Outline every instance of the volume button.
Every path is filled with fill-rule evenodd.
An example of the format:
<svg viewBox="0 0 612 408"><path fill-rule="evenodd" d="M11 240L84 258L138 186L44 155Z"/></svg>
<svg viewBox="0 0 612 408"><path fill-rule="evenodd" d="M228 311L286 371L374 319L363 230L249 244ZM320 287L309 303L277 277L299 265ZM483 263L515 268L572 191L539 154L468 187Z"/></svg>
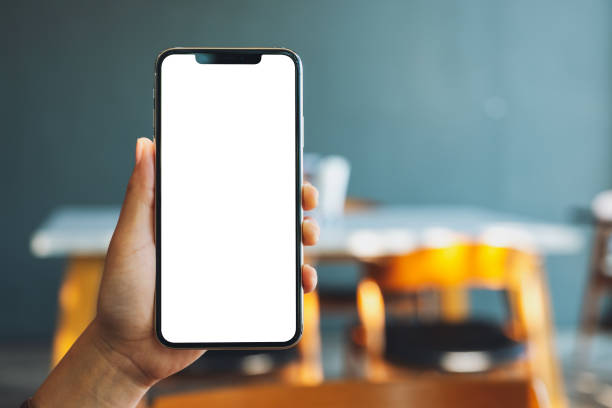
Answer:
<svg viewBox="0 0 612 408"><path fill-rule="evenodd" d="M301 130L300 135L301 143L301 147L303 150L305 142L304 141L305 136L304 135L304 116L302 116L301 119Z"/></svg>
<svg viewBox="0 0 612 408"><path fill-rule="evenodd" d="M155 137L155 88L152 88L152 98L153 110L152 127L153 133L153 137Z"/></svg>

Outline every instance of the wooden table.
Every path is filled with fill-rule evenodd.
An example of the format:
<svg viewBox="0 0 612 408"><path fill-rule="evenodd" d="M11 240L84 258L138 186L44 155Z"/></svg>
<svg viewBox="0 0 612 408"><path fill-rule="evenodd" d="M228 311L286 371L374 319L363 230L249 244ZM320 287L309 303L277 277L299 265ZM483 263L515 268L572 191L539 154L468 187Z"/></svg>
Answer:
<svg viewBox="0 0 612 408"><path fill-rule="evenodd" d="M358 262L363 259L373 259L409 252L419 247L437 245L452 237L486 242L496 245L507 245L525 248L542 256L572 254L580 251L584 245L584 238L578 229L564 224L543 223L532 219L478 208L449 206L380 206L347 215L340 220L322 225L321 239L317 246L306 249L306 256L316 263L341 261ZM53 364L57 363L94 316L99 282L103 267L105 254L119 214L119 207L65 207L55 210L31 237L31 252L38 257L66 257L69 261L59 296L60 309L58 326L53 347ZM550 367L556 380L555 398L560 402L554 406L563 406L563 391L551 337L553 333L552 322L548 322L539 349L545 351L544 359ZM542 278L537 284L541 286L541 295L534 303L542 303L542 309L550 320L549 302L545 277L542 273Z"/></svg>

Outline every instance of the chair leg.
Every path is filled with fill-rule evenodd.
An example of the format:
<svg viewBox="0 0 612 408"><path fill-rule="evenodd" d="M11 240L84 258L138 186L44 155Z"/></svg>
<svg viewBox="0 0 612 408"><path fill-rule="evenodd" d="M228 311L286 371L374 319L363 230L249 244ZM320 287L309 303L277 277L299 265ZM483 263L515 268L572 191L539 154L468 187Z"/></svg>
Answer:
<svg viewBox="0 0 612 408"><path fill-rule="evenodd" d="M592 278L585 293L582 308L579 330L573 364L575 372L581 372L587 367L588 363L591 340L597 328L600 316L600 300L602 293L601 289Z"/></svg>
<svg viewBox="0 0 612 408"><path fill-rule="evenodd" d="M611 230L609 225L598 224L596 228L591 257L590 271L587 286L583 300L579 330L574 356L574 370L577 372L583 371L589 357L589 351L590 341L597 328L599 319L600 309L600 300L603 290L600 279L605 270L605 262Z"/></svg>
<svg viewBox="0 0 612 408"><path fill-rule="evenodd" d="M502 295L508 311L507 324L510 336L517 341L523 341L526 336L524 324L519 313L516 311L520 310L520 293L517 293L516 288L510 288L503 291Z"/></svg>
<svg viewBox="0 0 612 408"><path fill-rule="evenodd" d="M456 286L450 286L442 289L440 293L441 295L441 310L443 318L447 321L454 322L465 320L469 313L469 296L468 292L464 287Z"/></svg>
<svg viewBox="0 0 612 408"><path fill-rule="evenodd" d="M528 363L534 377L541 381L550 399L550 407L566 408L567 404L561 370L557 361L554 340L554 328L546 275L538 259L531 255L523 254L514 260L517 276L521 278L516 282L519 286L517 295L520 308L517 312L521 322L526 331L526 338L528 350L527 355Z"/></svg>

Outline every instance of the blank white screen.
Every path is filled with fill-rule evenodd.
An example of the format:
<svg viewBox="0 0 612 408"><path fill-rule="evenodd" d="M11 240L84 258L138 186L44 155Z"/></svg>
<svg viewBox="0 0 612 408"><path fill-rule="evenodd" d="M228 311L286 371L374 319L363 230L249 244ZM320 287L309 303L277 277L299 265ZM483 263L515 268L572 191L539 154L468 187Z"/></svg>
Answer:
<svg viewBox="0 0 612 408"><path fill-rule="evenodd" d="M162 61L161 72L161 331L165 339L173 343L195 342L287 342L296 334L296 156L296 127L295 62L287 55L263 55L259 64L198 64L193 54L171 54Z"/></svg>

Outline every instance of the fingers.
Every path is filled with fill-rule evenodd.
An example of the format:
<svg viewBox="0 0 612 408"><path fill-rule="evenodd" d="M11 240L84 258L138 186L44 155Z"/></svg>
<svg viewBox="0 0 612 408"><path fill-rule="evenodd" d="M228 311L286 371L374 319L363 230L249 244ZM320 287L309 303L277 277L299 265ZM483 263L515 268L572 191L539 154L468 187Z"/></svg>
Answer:
<svg viewBox="0 0 612 408"><path fill-rule="evenodd" d="M309 217L305 217L302 224L302 241L304 245L311 246L316 244L319 238L320 233L320 229L316 221Z"/></svg>
<svg viewBox="0 0 612 408"><path fill-rule="evenodd" d="M315 245L319 239L320 229L316 221L309 217L304 217L302 225L302 238L303 244L308 246ZM312 210L318 205L318 190L313 186L306 182L302 188L302 208L307 211ZM316 269L305 263L302 267L302 284L304 292L307 293L312 292L316 287L318 278Z"/></svg>
<svg viewBox="0 0 612 408"><path fill-rule="evenodd" d="M312 292L316 287L318 279L316 269L311 266L305 263L302 267L302 284L304 292L307 293Z"/></svg>
<svg viewBox="0 0 612 408"><path fill-rule="evenodd" d="M317 223L309 217L305 217L302 226L302 233L303 235L302 240L304 245L315 245L318 240L320 232L320 229ZM306 181L302 187L302 206L305 211L312 210L318 205L318 190Z"/></svg>
<svg viewBox="0 0 612 408"><path fill-rule="evenodd" d="M153 239L154 190L155 182L154 168L155 164L155 144L149 139L145 138L141 138L137 140L135 157L136 161L133 171L129 181L120 216L115 233L115 236L119 235L125 238L133 237L142 243L142 239Z"/></svg>
<svg viewBox="0 0 612 408"><path fill-rule="evenodd" d="M302 188L302 206L304 210L308 211L312 210L317 207L318 201L318 191L315 187L308 183L305 183Z"/></svg>
<svg viewBox="0 0 612 408"><path fill-rule="evenodd" d="M304 217L302 225L302 238L303 244L308 246L315 245L319 239L320 229L316 221L309 217ZM318 190L309 183L305 182L302 188L302 206L304 210L309 211L315 209L318 203ZM316 287L318 278L316 269L306 263L302 267L302 284L304 292L307 293L312 292Z"/></svg>

